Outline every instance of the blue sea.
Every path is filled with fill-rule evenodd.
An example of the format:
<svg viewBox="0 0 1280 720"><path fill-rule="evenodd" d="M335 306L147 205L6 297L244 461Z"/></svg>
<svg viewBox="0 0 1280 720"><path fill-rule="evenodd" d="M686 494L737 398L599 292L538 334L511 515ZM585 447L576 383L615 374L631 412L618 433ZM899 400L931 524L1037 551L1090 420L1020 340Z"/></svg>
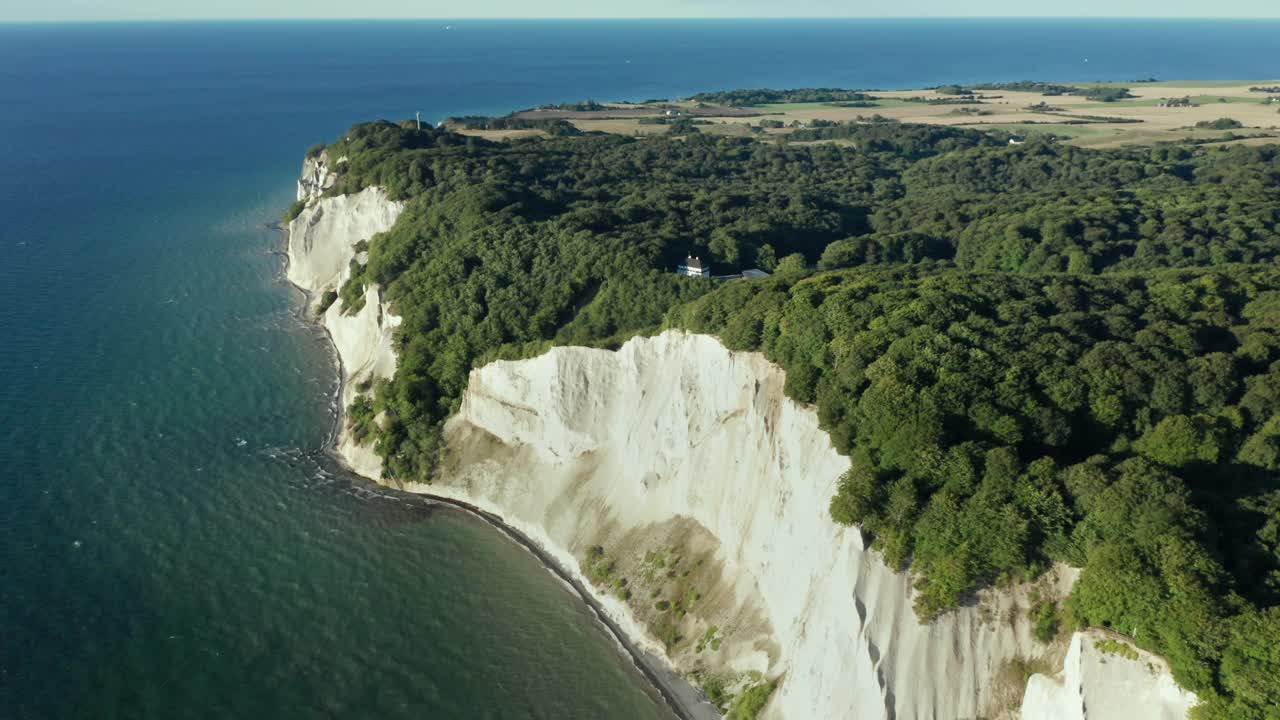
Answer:
<svg viewBox="0 0 1280 720"><path fill-rule="evenodd" d="M1013 20L889 21L768 21L518 22L298 22L170 24L0 25L0 718L664 718L670 716L591 614L525 551L472 518L381 492L332 468L319 454L332 428L336 369L323 334L298 318L300 298L282 279L281 235L267 227L290 202L303 149L363 119L498 113L545 102L654 98L732 87L837 86L887 89L993 80L1272 79L1280 76L1280 22Z"/></svg>

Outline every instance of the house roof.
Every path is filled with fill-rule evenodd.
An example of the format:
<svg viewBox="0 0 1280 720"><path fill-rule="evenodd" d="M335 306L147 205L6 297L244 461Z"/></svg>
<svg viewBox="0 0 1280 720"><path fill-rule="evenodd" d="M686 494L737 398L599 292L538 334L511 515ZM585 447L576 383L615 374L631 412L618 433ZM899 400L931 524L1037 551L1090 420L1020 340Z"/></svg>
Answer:
<svg viewBox="0 0 1280 720"><path fill-rule="evenodd" d="M690 256L686 258L685 266L691 269L696 269L700 270L703 269L703 265L699 257Z"/></svg>

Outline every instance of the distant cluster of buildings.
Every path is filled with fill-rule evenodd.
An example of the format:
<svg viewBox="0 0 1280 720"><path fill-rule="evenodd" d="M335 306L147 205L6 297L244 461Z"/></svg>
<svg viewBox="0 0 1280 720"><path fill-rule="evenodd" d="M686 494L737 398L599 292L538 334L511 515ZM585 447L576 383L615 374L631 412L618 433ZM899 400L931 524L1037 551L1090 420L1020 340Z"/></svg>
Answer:
<svg viewBox="0 0 1280 720"><path fill-rule="evenodd" d="M1162 108L1187 107L1195 107L1199 106L1188 98L1164 98L1156 106Z"/></svg>
<svg viewBox="0 0 1280 720"><path fill-rule="evenodd" d="M684 262L677 267L676 273L683 276L721 280L742 278L754 280L770 276L768 272L755 268L749 269L736 274L712 276L710 262L702 261L700 257L689 255Z"/></svg>

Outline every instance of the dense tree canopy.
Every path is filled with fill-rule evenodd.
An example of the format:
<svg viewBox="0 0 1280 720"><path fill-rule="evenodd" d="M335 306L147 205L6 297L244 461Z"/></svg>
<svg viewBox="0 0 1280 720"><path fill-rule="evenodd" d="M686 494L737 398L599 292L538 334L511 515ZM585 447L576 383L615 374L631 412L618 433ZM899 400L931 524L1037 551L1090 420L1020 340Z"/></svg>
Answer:
<svg viewBox="0 0 1280 720"><path fill-rule="evenodd" d="M980 84L973 86L975 90L999 90L1025 92L1037 92L1046 96L1057 96L1077 93L1081 89L1077 86L1066 85L1033 81L1014 81L1016 82L988 83Z"/></svg>
<svg viewBox="0 0 1280 720"><path fill-rule="evenodd" d="M1085 568L1070 604L1079 622L1114 627L1168 656L1180 681L1203 692L1215 686L1214 667L1230 643L1230 617L1253 602L1272 607L1280 597L1275 436L1280 405L1280 269L1233 266L1220 269L1084 276L861 268L796 281L783 278L729 285L673 311L671 324L720 336L731 348L760 350L787 370L787 392L798 400L815 403L835 446L855 461L830 506L834 519L871 532L889 562L917 572L917 611L926 618L953 607L965 594L999 576L1033 576L1055 559Z"/></svg>
<svg viewBox="0 0 1280 720"><path fill-rule="evenodd" d="M1174 146L1099 152L1040 141L1010 147L1004 137L951 128L869 123L819 129L829 137L791 136L795 142L702 136L636 138L594 135L493 143L432 129L371 122L354 128L327 150L343 172L335 193L377 184L410 204L394 229L374 239L341 295L348 311L362 302L362 288L377 282L402 317L397 376L360 400L351 418L376 441L393 477L430 480L441 422L456 409L470 369L492 358L528 356L553 344L616 345L630 336L667 326L717 334L731 348L760 350L787 370L787 394L817 406L822 425L853 462L830 506L833 519L862 527L890 562L915 573L919 614L931 618L999 578L1033 576L1055 560L1084 568L1068 608L1077 623L1111 627L1168 656L1179 681L1206 699L1205 718L1276 717L1280 576L1280 239L1280 157L1274 147L1193 148ZM753 267L776 271L770 279L717 281L677 277L672 270L688 253L708 258L716 275ZM370 422L384 410L385 428Z"/></svg>

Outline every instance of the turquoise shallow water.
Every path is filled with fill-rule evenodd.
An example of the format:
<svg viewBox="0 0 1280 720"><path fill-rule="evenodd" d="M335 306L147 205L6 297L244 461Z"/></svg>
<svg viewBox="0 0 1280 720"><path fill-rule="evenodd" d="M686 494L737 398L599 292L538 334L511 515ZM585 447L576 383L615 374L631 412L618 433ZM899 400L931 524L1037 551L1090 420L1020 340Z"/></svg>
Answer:
<svg viewBox="0 0 1280 720"><path fill-rule="evenodd" d="M315 462L332 424L336 371L322 333L296 319L298 296L281 278L280 236L264 227L290 203L302 149L360 119L500 111L546 101L664 96L717 87L772 85L906 86L991 79L1080 77L1082 54L1099 77L1275 77L1271 48L1278 24L822 23L458 23L452 32L435 23L44 26L0 26L0 718L659 718L667 715L586 609L524 551L474 518L379 494ZM1203 51L1196 59L1178 51L1185 36Z"/></svg>

